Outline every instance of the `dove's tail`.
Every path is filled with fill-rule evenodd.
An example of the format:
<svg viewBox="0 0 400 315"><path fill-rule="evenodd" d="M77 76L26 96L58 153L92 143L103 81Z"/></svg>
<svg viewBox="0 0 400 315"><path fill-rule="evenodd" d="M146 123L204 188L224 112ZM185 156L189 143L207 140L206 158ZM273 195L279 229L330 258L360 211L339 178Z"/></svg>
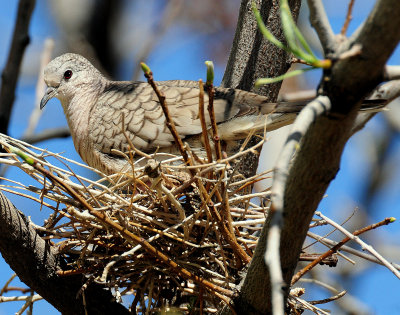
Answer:
<svg viewBox="0 0 400 315"><path fill-rule="evenodd" d="M218 125L219 135L222 140L233 140L241 138L246 138L250 132L254 132L256 134L265 131L272 131L282 127L293 123L298 113L312 100L306 100L302 101L287 101L275 103L265 103L258 106L259 110L259 114L237 115L234 120L229 120ZM367 99L363 101L360 111L365 112L375 112L383 110L387 104L387 100L383 99Z"/></svg>

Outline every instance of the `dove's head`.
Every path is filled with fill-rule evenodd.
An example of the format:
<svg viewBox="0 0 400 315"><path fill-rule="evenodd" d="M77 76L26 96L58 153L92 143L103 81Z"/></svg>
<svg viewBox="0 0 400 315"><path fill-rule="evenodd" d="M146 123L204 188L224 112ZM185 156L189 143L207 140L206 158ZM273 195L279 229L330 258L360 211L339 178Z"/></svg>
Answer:
<svg viewBox="0 0 400 315"><path fill-rule="evenodd" d="M96 86L99 80L103 78L100 72L85 58L77 54L68 53L60 56L52 60L46 67L44 71L44 80L47 86L48 86L40 104L41 110L51 98L55 97L59 99L63 106L68 105L72 98L77 94L79 90L86 91L91 87Z"/></svg>

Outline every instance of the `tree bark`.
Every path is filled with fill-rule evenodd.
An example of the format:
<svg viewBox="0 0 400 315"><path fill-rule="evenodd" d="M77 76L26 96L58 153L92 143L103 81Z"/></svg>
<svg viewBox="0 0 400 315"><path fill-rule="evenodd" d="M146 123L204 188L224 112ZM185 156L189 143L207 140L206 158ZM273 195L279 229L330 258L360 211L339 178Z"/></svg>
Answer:
<svg viewBox="0 0 400 315"><path fill-rule="evenodd" d="M252 0L242 0L235 34L229 58L221 85L222 87L236 88L248 91L252 91L267 97L269 102L273 102L277 99L282 82L272 84L264 86L256 90L254 83L258 78L269 77L275 77L286 73L291 65L290 57L285 51L280 49L264 38L259 29L252 10ZM268 28L276 38L282 42L285 42L283 31L281 27L279 8L279 1L256 0L255 3ZM259 153L249 153L240 161L240 165L238 169L239 173L247 177L253 176L256 173L259 161L260 148ZM289 4L294 18L296 21L300 8L301 0L289 0ZM253 147L260 139L254 136L249 142L247 147ZM238 151L243 142L244 141L238 141Z"/></svg>
<svg viewBox="0 0 400 315"><path fill-rule="evenodd" d="M14 29L12 41L6 65L1 75L2 80L0 94L0 133L8 134L8 127L15 96L15 91L21 65L25 50L30 40L28 32L31 17L35 4L36 0L20 0L19 2L16 23Z"/></svg>
<svg viewBox="0 0 400 315"><path fill-rule="evenodd" d="M83 296L78 293L87 280L84 276L79 275L64 277L60 277L55 273L59 270L62 270L63 261L54 248L47 242L42 239L36 232L22 212L15 208L13 204L0 192L0 251L4 259L17 274L22 281L41 296L63 314L85 314L85 310L90 314L129 314L128 310L123 306L115 301L110 291L95 283L91 283L84 291L85 306L83 300Z"/></svg>

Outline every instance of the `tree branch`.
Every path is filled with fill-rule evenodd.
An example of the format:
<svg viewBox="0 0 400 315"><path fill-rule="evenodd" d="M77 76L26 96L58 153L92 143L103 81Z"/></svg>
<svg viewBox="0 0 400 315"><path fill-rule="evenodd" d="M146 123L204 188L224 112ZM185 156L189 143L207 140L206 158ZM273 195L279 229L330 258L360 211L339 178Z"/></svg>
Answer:
<svg viewBox="0 0 400 315"><path fill-rule="evenodd" d="M341 46L339 51L333 51L338 56L356 44L360 44L362 48L361 54L350 58L338 60L330 71L325 73L321 85L322 89L331 101L333 110L330 114L319 116L305 134L290 170L285 188L283 204L283 221L280 245L281 266L284 283L289 284L294 272L309 225L311 219L330 182L336 175L339 169L341 155L345 144L351 135L353 127L361 101L383 79L383 71L385 63L400 39L400 20L395 18L400 14L400 4L395 0L380 0L355 38ZM266 247L268 234L271 228L271 214L269 214L260 236L256 251L239 294L235 302L237 312L245 312L249 314L272 314L270 278L262 256ZM289 286L282 285L284 294L288 294Z"/></svg>
<svg viewBox="0 0 400 315"><path fill-rule="evenodd" d="M335 36L331 27L323 5L321 0L307 0L310 13L310 22L316 31L323 48L325 56L326 56L335 51L337 46L335 39Z"/></svg>
<svg viewBox="0 0 400 315"><path fill-rule="evenodd" d="M26 47L29 43L29 36L28 31L31 15L35 5L36 0L20 0L19 2L16 22L13 35L12 42L7 61L7 63L1 75L2 79L0 95L0 133L8 134L8 128L11 112L15 97L15 90L22 60Z"/></svg>
<svg viewBox="0 0 400 315"><path fill-rule="evenodd" d="M115 302L111 292L98 284L92 283L84 290L85 306L82 296L77 296L80 290L87 280L84 276L59 277L56 272L61 269L63 263L55 250L38 235L22 212L15 208L9 200L0 192L0 250L4 259L17 274L22 281L32 289L38 293L56 308L64 314L85 314L85 310L90 314L129 314L128 310L120 304Z"/></svg>
<svg viewBox="0 0 400 315"><path fill-rule="evenodd" d="M264 38L258 28L252 9L252 0L242 0L235 34L230 54L221 85L222 87L238 88L243 90L252 91L267 97L270 102L276 101L282 82L272 84L264 86L256 90L254 84L256 79L266 77L276 77L285 73L291 65L291 56ZM269 29L278 40L285 42L284 36L280 21L279 2L277 1L256 0L255 2L264 21L268 21L267 25ZM247 177L252 177L256 172L258 164L259 154L249 153L242 159L238 172ZM301 0L290 0L289 2L293 15L296 21L300 7ZM254 136L248 143L247 148L255 145L259 140ZM238 150L243 142L238 142Z"/></svg>
<svg viewBox="0 0 400 315"><path fill-rule="evenodd" d="M326 73L321 85L332 102L332 112L328 115L317 118L302 140L299 150L290 170L285 191L284 204L284 220L281 237L280 251L283 275L285 283L290 283L308 228L310 220L330 182L336 175L339 168L341 154L345 144L352 133L352 130L362 98L376 86L382 79L384 66L400 39L400 21L396 18L400 13L400 3L394 0L382 0L377 2L374 8L355 41L346 44L349 50L355 44L360 44L362 48L361 55L338 61L334 66L330 73ZM328 75L329 83L325 80Z"/></svg>
<svg viewBox="0 0 400 315"><path fill-rule="evenodd" d="M71 136L70 131L68 127L62 127L58 128L48 129L42 131L42 132L30 135L26 135L21 138L21 141L26 142L32 144L52 139L57 138L65 138Z"/></svg>

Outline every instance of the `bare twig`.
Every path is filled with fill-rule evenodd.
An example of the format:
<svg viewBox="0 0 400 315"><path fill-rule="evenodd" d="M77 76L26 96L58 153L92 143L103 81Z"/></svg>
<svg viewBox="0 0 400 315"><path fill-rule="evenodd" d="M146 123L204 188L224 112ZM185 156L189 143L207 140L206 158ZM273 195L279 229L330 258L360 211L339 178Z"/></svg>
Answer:
<svg viewBox="0 0 400 315"><path fill-rule="evenodd" d="M26 46L29 44L29 36L28 31L31 15L35 5L35 0L19 0L18 11L11 44L6 65L2 73L2 78L0 96L0 133L7 134L10 116L15 96L15 90L19 74L21 64L24 54Z"/></svg>
<svg viewBox="0 0 400 315"><path fill-rule="evenodd" d="M166 119L166 124L169 129L180 152L186 164L189 165L191 164L189 157L185 149L182 141L175 127L174 121L171 119L167 105L165 101L165 97L163 93L159 90L153 79L153 74L147 66L143 63L141 63L146 78L147 78L148 82L152 87L158 98Z"/></svg>
<svg viewBox="0 0 400 315"><path fill-rule="evenodd" d="M199 118L201 123L202 129L202 135L207 156L208 162L209 163L213 162L212 161L212 153L209 140L208 130L204 114L204 86L202 81L200 78L199 83L199 91L200 89L199 96Z"/></svg>
<svg viewBox="0 0 400 315"><path fill-rule="evenodd" d="M210 61L206 61L207 67L207 74L206 89L208 93L209 100L208 101L208 111L210 116L212 133L213 137L214 144L217 161L222 159L221 143L218 135L218 131L217 124L214 111L214 94L215 92L213 84L214 71L212 62Z"/></svg>
<svg viewBox="0 0 400 315"><path fill-rule="evenodd" d="M345 290L341 292L329 298L328 298L321 300L309 301L310 304L314 305L319 304L323 304L331 302L336 300L344 296L347 292Z"/></svg>
<svg viewBox="0 0 400 315"><path fill-rule="evenodd" d="M341 246L340 250L354 255L377 264L383 265L384 264L375 257L371 255L355 249L345 245ZM331 246L335 246L338 242L325 238L319 242L323 244L326 246L330 245ZM321 237L311 232L308 232L308 236L318 241L319 240L321 239ZM398 264L392 263L395 268L400 271L400 265Z"/></svg>
<svg viewBox="0 0 400 315"><path fill-rule="evenodd" d="M352 238L348 236L343 239L343 240L336 244L336 245L313 261L294 275L293 279L292 277L291 285L295 284L302 276L322 261L331 255L339 250L341 246L342 246ZM383 225L386 225L391 223L394 221L393 218L386 218L386 219L378 223L370 225L354 232L352 235L355 236L359 235L367 231L374 229ZM337 229L337 226L342 226L337 224L336 224L334 225ZM318 211L317 215L321 214ZM327 222L330 223L331 225L331 222Z"/></svg>
<svg viewBox="0 0 400 315"><path fill-rule="evenodd" d="M35 98L35 102L34 107L30 116L28 125L24 133L23 138L28 138L34 136L34 132L37 125L41 116L44 111L40 110L40 102L45 92L46 86L44 79L44 69L47 64L51 61L52 54L54 47L54 40L50 38L47 38L44 43L43 53L42 51L41 58L38 78L36 86Z"/></svg>
<svg viewBox="0 0 400 315"><path fill-rule="evenodd" d="M337 45L335 40L335 36L331 27L323 5L322 0L308 0L307 2L309 7L310 13L310 20L311 24L315 29L321 42L323 48L325 53L325 56L336 51Z"/></svg>
<svg viewBox="0 0 400 315"><path fill-rule="evenodd" d="M372 246L369 245L364 242L354 234L353 234L349 232L341 226L336 224L335 222L324 215L322 215L322 213L318 211L316 214L325 220L330 224L335 227L343 233L350 239L355 241L359 244L360 244L362 248L368 251L379 260L383 263L382 264L388 268L394 274L400 279L400 272L389 262L383 257L375 250L374 250ZM388 224L393 222L396 220L393 218L388 218L383 221L377 224L378 225L379 224L383 225L384 224ZM359 230L363 232L363 229Z"/></svg>
<svg viewBox="0 0 400 315"><path fill-rule="evenodd" d="M347 12L346 17L346 19L343 26L341 30L341 35L346 36L347 31L351 20L352 20L352 12L355 0L350 0L349 3Z"/></svg>
<svg viewBox="0 0 400 315"><path fill-rule="evenodd" d="M21 141L33 144L44 141L56 138L65 138L70 136L71 135L70 131L68 127L59 127L61 128L48 129L36 134L24 135L21 139Z"/></svg>

